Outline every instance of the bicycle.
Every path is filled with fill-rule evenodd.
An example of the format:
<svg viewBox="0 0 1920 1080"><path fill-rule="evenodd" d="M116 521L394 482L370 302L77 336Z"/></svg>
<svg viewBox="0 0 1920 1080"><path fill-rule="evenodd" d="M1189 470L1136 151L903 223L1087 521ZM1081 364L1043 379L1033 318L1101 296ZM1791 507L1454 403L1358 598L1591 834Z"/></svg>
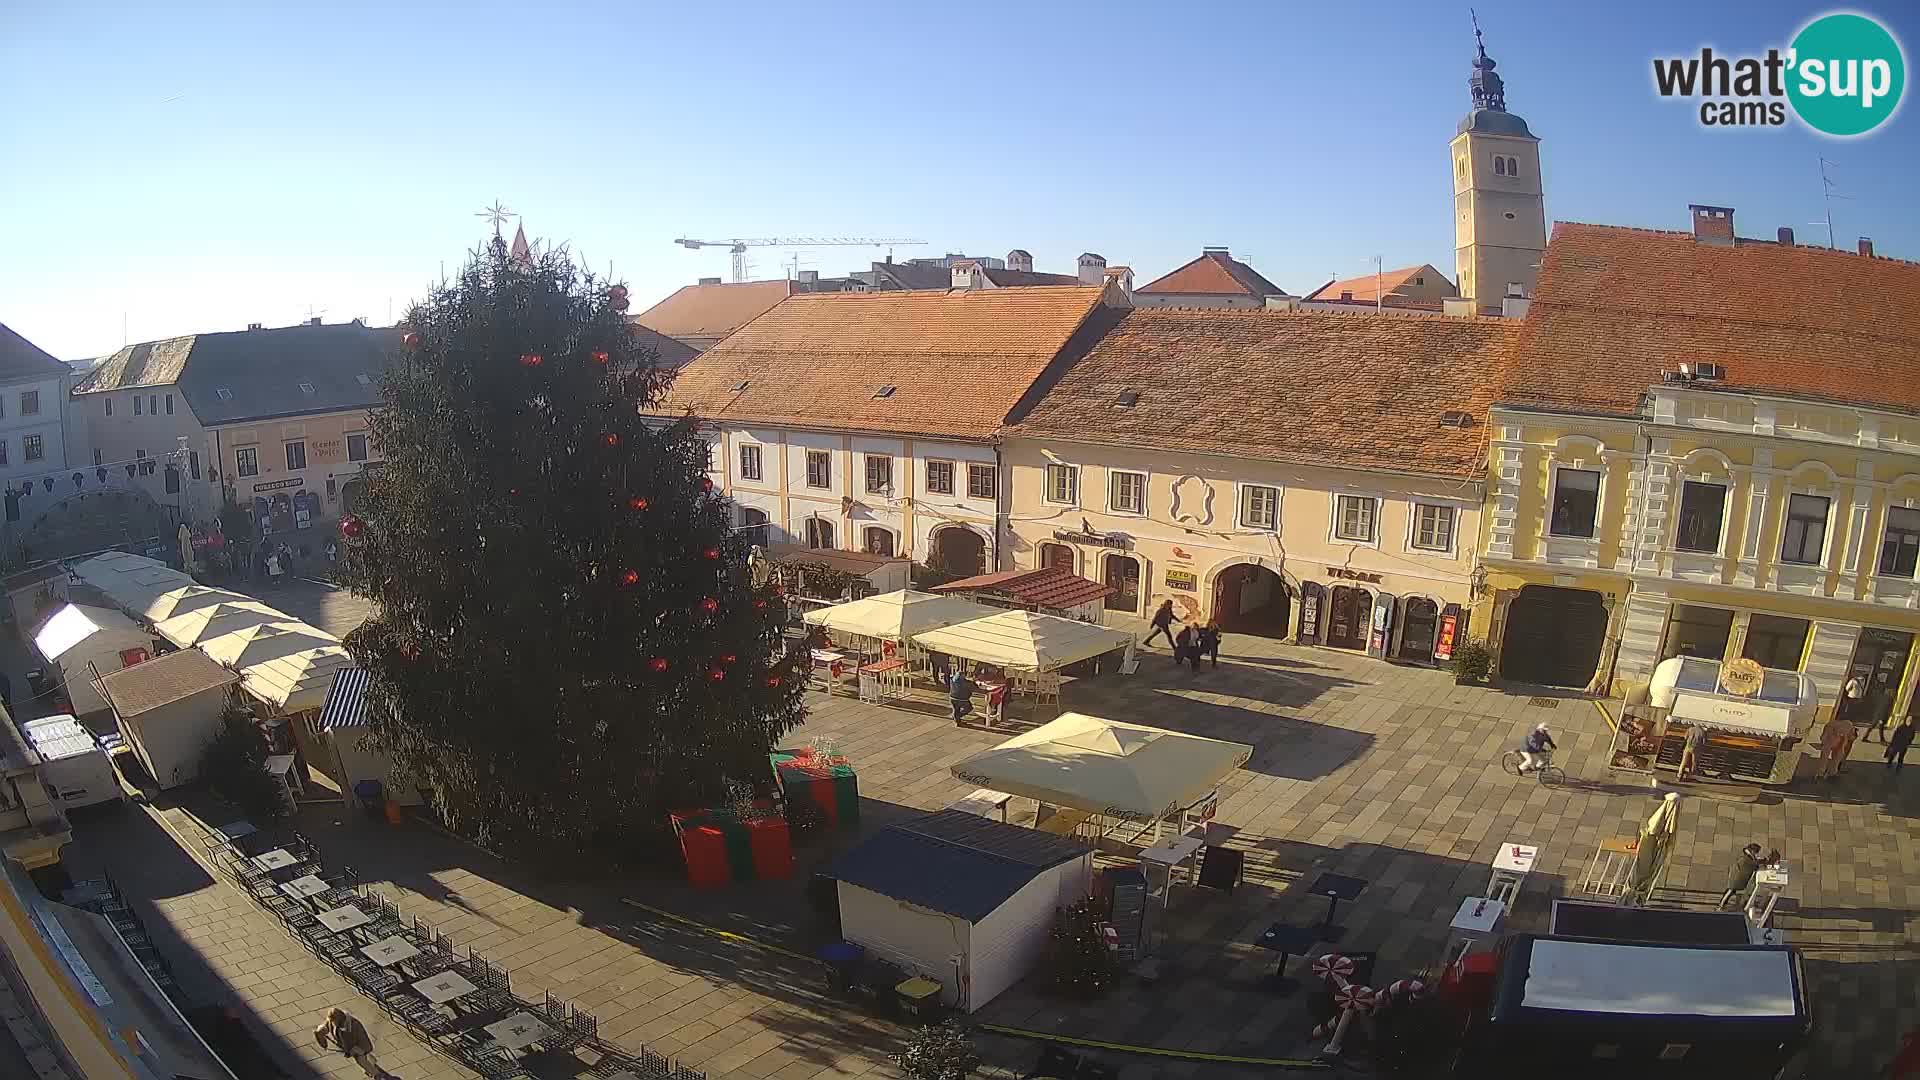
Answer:
<svg viewBox="0 0 1920 1080"><path fill-rule="evenodd" d="M1541 784L1550 786L1564 783L1566 779L1565 771L1552 764L1550 757L1547 763L1529 771ZM1501 768L1510 775L1517 777L1524 775L1520 769L1526 757L1521 751L1511 750L1502 755Z"/></svg>

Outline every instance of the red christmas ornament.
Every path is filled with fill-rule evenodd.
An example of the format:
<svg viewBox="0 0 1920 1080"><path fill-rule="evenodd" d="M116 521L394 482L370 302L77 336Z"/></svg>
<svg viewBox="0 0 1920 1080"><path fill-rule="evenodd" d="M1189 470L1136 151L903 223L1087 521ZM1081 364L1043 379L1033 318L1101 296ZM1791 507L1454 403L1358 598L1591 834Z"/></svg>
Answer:
<svg viewBox="0 0 1920 1080"><path fill-rule="evenodd" d="M720 662L724 665L731 665L736 662L737 658L735 654L725 654L720 657Z"/></svg>
<svg viewBox="0 0 1920 1080"><path fill-rule="evenodd" d="M609 290L610 305L616 312L624 312L629 307L628 291L624 286L616 285Z"/></svg>
<svg viewBox="0 0 1920 1080"><path fill-rule="evenodd" d="M521 356L520 361L525 367L535 367L540 365L543 361L541 354L535 353L526 353Z"/></svg>
<svg viewBox="0 0 1920 1080"><path fill-rule="evenodd" d="M404 332L401 340L403 345L410 349L418 347L420 343L420 337L416 332L410 331Z"/></svg>
<svg viewBox="0 0 1920 1080"><path fill-rule="evenodd" d="M708 548L703 551L704 558L711 560L717 560L720 556L720 552L718 548Z"/></svg>
<svg viewBox="0 0 1920 1080"><path fill-rule="evenodd" d="M344 538L353 539L361 534L364 527L362 522L355 516L349 515L342 518L340 524L340 532Z"/></svg>
<svg viewBox="0 0 1920 1080"><path fill-rule="evenodd" d="M649 500L643 497L636 496L628 500L628 504L629 508L635 511L645 511L650 505Z"/></svg>
<svg viewBox="0 0 1920 1080"><path fill-rule="evenodd" d="M699 602L699 606L702 611L711 614L717 612L720 604L716 598L706 597Z"/></svg>
<svg viewBox="0 0 1920 1080"><path fill-rule="evenodd" d="M599 350L592 353L592 357L595 362L604 365L610 362L610 356L608 352L604 350Z"/></svg>
<svg viewBox="0 0 1920 1080"><path fill-rule="evenodd" d="M726 677L726 672L722 669L717 667L710 670L708 674L710 681L716 682L723 681Z"/></svg>
<svg viewBox="0 0 1920 1080"><path fill-rule="evenodd" d="M618 434L610 432L604 435L602 440L605 445L609 447L614 447L618 446L620 440Z"/></svg>
<svg viewBox="0 0 1920 1080"><path fill-rule="evenodd" d="M669 670L670 665L668 660L663 657L656 657L648 660L648 666L650 670L656 673L663 673Z"/></svg>
<svg viewBox="0 0 1920 1080"><path fill-rule="evenodd" d="M703 477L701 481L701 487L703 492L712 492L714 485L711 478Z"/></svg>
<svg viewBox="0 0 1920 1080"><path fill-rule="evenodd" d="M621 579L622 584L630 587L636 585L641 578L637 570L629 569L622 574Z"/></svg>
<svg viewBox="0 0 1920 1080"><path fill-rule="evenodd" d="M754 606L756 610L764 610L766 607L766 602L763 600L754 600Z"/></svg>
<svg viewBox="0 0 1920 1080"><path fill-rule="evenodd" d="M784 596L784 586L778 583L774 583L771 587L771 592L776 596Z"/></svg>
<svg viewBox="0 0 1920 1080"><path fill-rule="evenodd" d="M770 687L777 687L781 685L781 680L779 676L776 675L767 677L766 684Z"/></svg>

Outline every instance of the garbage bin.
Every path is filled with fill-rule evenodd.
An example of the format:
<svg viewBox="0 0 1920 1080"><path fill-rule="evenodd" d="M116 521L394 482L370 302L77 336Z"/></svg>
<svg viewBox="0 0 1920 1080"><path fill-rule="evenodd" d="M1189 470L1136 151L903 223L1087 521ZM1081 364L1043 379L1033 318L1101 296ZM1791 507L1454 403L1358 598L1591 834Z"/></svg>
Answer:
<svg viewBox="0 0 1920 1080"><path fill-rule="evenodd" d="M377 779L365 779L355 783L354 791L363 809L373 817L383 817L385 801L383 783Z"/></svg>

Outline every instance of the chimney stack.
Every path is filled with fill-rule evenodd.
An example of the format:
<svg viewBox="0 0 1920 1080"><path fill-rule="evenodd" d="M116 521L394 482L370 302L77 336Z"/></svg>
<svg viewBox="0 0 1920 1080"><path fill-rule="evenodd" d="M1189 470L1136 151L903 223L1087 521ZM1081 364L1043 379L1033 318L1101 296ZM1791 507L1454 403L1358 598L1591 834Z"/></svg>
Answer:
<svg viewBox="0 0 1920 1080"><path fill-rule="evenodd" d="M1081 284L1092 286L1104 285L1107 262L1103 256L1091 252L1081 254L1078 258L1078 279Z"/></svg>
<svg viewBox="0 0 1920 1080"><path fill-rule="evenodd" d="M798 282L808 284L817 283L819 279L819 272L816 270L798 270L796 276Z"/></svg>
<svg viewBox="0 0 1920 1080"><path fill-rule="evenodd" d="M1795 240L1794 232L1792 228L1783 226L1778 229L1777 234L1778 243L1783 246L1795 246Z"/></svg>
<svg viewBox="0 0 1920 1080"><path fill-rule="evenodd" d="M716 285L721 284L721 278L717 277L702 277L697 280L697 285Z"/></svg>
<svg viewBox="0 0 1920 1080"><path fill-rule="evenodd" d="M1733 220L1734 208L1693 204L1689 207L1692 213L1694 237L1698 243L1725 246L1733 245L1735 238Z"/></svg>
<svg viewBox="0 0 1920 1080"><path fill-rule="evenodd" d="M978 263L971 259L960 259L951 265L951 288L969 290L976 287L976 277L978 273Z"/></svg>
<svg viewBox="0 0 1920 1080"><path fill-rule="evenodd" d="M252 322L247 325L247 331L257 331L263 329L263 324L258 322Z"/></svg>
<svg viewBox="0 0 1920 1080"><path fill-rule="evenodd" d="M322 318L318 316L313 316L308 321L308 325L313 326L318 326L322 325Z"/></svg>
<svg viewBox="0 0 1920 1080"><path fill-rule="evenodd" d="M1857 250L1859 255L1872 257L1874 253L1873 240L1869 237L1862 236L1858 238Z"/></svg>

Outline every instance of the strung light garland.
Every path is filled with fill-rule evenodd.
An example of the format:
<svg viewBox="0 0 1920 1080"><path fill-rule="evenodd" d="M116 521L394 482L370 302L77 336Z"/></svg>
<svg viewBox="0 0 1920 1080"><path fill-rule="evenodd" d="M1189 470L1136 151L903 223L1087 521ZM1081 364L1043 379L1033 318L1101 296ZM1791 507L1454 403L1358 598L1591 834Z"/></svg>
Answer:
<svg viewBox="0 0 1920 1080"><path fill-rule="evenodd" d="M522 365L530 368L539 366L543 362L543 358L541 354L532 352L521 355L520 360Z"/></svg>

